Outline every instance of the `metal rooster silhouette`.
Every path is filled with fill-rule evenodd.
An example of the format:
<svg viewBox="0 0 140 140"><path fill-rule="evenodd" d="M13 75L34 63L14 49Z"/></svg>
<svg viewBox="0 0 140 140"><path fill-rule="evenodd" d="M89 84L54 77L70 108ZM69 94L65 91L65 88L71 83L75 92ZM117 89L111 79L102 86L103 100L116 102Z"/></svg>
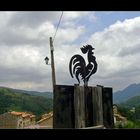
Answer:
<svg viewBox="0 0 140 140"><path fill-rule="evenodd" d="M88 86L88 81L91 75L95 73L96 73L97 69L97 65L96 58L94 55L94 51L93 53L94 48L90 45L85 45L87 46L82 46L84 47L80 48L82 52L82 53L86 54L87 53L88 64L86 66L86 63L83 57L82 56L77 54L72 57L69 64L69 70L72 78L73 78L75 74L75 76L79 83L80 84L79 76L81 76L82 81L83 79L84 85L84 86Z"/></svg>

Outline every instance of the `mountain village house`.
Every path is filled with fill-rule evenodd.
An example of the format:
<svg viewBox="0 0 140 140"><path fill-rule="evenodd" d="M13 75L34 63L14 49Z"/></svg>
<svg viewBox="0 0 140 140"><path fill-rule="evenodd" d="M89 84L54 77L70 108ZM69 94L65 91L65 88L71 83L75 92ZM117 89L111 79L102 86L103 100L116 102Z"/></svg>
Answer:
<svg viewBox="0 0 140 140"><path fill-rule="evenodd" d="M9 128L10 129L18 129L22 128L21 129L30 125L34 125L35 123L35 117L36 119L35 115L29 114L31 113L22 112L10 111L12 112L8 112L0 115L0 128L5 129Z"/></svg>
<svg viewBox="0 0 140 140"><path fill-rule="evenodd" d="M40 119L37 123L40 127L41 128L52 128L53 124L53 112L48 113L43 115L42 116L41 121Z"/></svg>

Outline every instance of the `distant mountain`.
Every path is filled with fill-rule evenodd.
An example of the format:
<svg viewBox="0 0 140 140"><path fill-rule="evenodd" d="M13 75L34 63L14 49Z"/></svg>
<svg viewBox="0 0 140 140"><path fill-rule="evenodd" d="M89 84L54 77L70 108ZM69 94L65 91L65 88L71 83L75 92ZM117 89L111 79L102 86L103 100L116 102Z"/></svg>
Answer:
<svg viewBox="0 0 140 140"><path fill-rule="evenodd" d="M123 90L122 91L114 92L113 95L113 102L115 103L119 103L124 102L131 98L135 96L140 96L140 84L132 84L130 85Z"/></svg>
<svg viewBox="0 0 140 140"><path fill-rule="evenodd" d="M11 110L17 111L30 112L34 114L38 117L39 117L43 114L52 111L53 107L53 100L49 98L39 96L35 95L31 95L26 93L18 93L18 91L15 92L13 89L2 87L0 87L0 114L2 114Z"/></svg>
<svg viewBox="0 0 140 140"><path fill-rule="evenodd" d="M7 87L0 87L1 88L5 88L9 89L14 92L17 93L26 93L31 95L40 96L51 99L53 99L53 93L51 92L45 92L31 91L23 90L19 89L15 89Z"/></svg>

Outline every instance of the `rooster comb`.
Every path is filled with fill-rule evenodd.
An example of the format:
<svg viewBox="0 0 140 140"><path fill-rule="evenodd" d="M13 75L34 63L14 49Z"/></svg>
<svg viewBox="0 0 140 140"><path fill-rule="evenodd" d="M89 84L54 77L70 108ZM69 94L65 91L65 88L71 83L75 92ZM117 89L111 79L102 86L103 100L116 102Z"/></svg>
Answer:
<svg viewBox="0 0 140 140"><path fill-rule="evenodd" d="M88 50L92 50L96 48L94 48L90 45L86 44L88 45L81 47L83 48L80 48L83 53L87 53Z"/></svg>

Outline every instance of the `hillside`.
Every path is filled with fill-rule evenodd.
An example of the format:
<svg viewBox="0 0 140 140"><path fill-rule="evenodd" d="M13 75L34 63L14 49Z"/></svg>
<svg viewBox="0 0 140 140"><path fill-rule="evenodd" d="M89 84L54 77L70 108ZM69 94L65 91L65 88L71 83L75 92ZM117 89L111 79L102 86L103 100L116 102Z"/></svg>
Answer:
<svg viewBox="0 0 140 140"><path fill-rule="evenodd" d="M52 99L48 98L46 98L39 96L32 95L25 93L19 93L15 92L12 90L8 88L2 88L1 86L0 91L0 114L1 114L10 110L21 111L31 112L39 117L43 114L47 112L52 111L52 101L53 103Z"/></svg>
<svg viewBox="0 0 140 140"><path fill-rule="evenodd" d="M1 88L11 89L9 90L12 91L16 93L26 93L31 95L40 96L47 98L48 98L52 99L53 97L53 93L51 92L42 92L34 91L30 91L18 89L14 89L6 87L0 87Z"/></svg>
<svg viewBox="0 0 140 140"><path fill-rule="evenodd" d="M140 84L132 84L130 85L124 89L124 90L113 93L113 102L115 103L119 103L124 102L131 98L135 96L140 96Z"/></svg>
<svg viewBox="0 0 140 140"><path fill-rule="evenodd" d="M119 104L122 106L130 108L135 107L136 107L140 106L140 96L135 96L122 103Z"/></svg>
<svg viewBox="0 0 140 140"><path fill-rule="evenodd" d="M16 93L26 93L31 95L40 96L47 98L48 98L52 99L53 97L53 93L51 92L44 92L30 91L24 90L14 89L10 89L12 90Z"/></svg>
<svg viewBox="0 0 140 140"><path fill-rule="evenodd" d="M118 104L119 113L120 111L122 115L127 117L127 119L133 121L134 125L135 123L135 128L140 128L140 96L137 96L133 97L122 103Z"/></svg>

